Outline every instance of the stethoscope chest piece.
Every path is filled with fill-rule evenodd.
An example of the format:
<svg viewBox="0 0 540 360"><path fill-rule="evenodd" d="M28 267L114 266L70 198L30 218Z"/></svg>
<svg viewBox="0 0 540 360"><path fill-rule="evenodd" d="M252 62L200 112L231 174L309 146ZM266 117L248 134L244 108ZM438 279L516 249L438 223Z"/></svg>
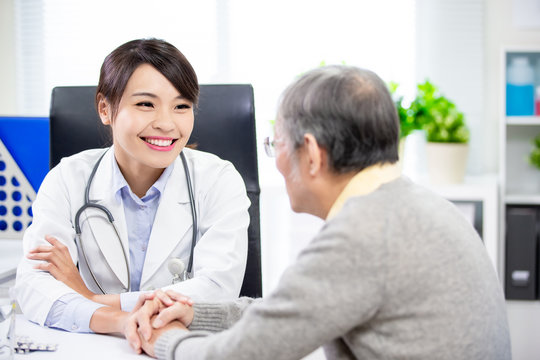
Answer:
<svg viewBox="0 0 540 360"><path fill-rule="evenodd" d="M183 281L185 281L188 277L185 264L183 261L177 258L171 258L168 262L168 268L169 272L173 275L173 278L172 283L174 284Z"/></svg>

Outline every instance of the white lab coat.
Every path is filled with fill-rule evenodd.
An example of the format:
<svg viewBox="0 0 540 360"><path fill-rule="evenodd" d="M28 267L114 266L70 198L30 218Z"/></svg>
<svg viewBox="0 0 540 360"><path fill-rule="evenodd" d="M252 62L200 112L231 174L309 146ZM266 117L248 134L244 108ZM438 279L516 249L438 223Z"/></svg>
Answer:
<svg viewBox="0 0 540 360"><path fill-rule="evenodd" d="M248 208L250 204L242 178L231 163L220 159L214 155L185 148L184 152L191 176L198 219L198 239L194 254L193 279L171 285L173 276L166 267L170 258L181 258L187 266L192 237L192 220L190 203L182 161L177 158L160 200L149 241L140 284L140 290L153 290L159 288L171 288L196 300L216 301L236 298L239 294L245 270L247 255L247 228L249 224ZM65 244L69 250L74 263L78 264L82 276L90 290L100 293L77 249L75 238L74 220L77 211L84 204L84 191L91 172L103 149L93 149L62 159L60 164L51 170L42 183L33 206L33 223L25 232L23 240L24 254L39 245L48 244L44 239L44 235L52 235ZM103 213L90 209L81 216L82 237L90 266L108 293L119 293L128 286L127 271L121 247L112 227ZM28 319L43 325L54 302L64 295L75 292L47 272L32 269L36 261L23 258L18 266L15 290L18 302L23 312ZM114 153L112 148L105 155L95 175L90 190L90 199L107 207L112 214L122 242L129 258L129 247L123 206L112 191L112 177Z"/></svg>

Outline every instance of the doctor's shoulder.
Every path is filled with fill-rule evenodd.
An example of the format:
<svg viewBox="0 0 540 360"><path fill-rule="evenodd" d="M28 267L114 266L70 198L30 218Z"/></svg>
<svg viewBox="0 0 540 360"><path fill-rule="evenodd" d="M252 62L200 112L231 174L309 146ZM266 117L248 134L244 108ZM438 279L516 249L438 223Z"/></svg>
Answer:
<svg viewBox="0 0 540 360"><path fill-rule="evenodd" d="M62 158L58 164L49 171L39 189L38 193L44 191L50 193L51 190L58 191L67 191L76 184L77 190L85 185L88 178L94 166L100 157L107 149L91 149L66 157Z"/></svg>
<svg viewBox="0 0 540 360"><path fill-rule="evenodd" d="M189 166L193 177L196 182L200 181L206 183L210 186L216 182L222 181L238 183L239 186L245 187L242 177L233 164L229 161L221 158L214 154L198 150L188 148L184 148L183 151Z"/></svg>
<svg viewBox="0 0 540 360"><path fill-rule="evenodd" d="M33 204L33 210L35 216L44 209L50 209L65 206L72 207L69 205L79 206L84 196L84 188L88 178L96 162L107 149L94 149L84 151L68 157L62 158L60 162L48 172L40 186Z"/></svg>
<svg viewBox="0 0 540 360"><path fill-rule="evenodd" d="M62 176L73 176L77 177L81 176L86 175L86 177L90 174L99 158L109 149L107 148L100 148L98 149L91 149L80 152L70 156L62 158L60 162L53 169L59 168L58 169Z"/></svg>

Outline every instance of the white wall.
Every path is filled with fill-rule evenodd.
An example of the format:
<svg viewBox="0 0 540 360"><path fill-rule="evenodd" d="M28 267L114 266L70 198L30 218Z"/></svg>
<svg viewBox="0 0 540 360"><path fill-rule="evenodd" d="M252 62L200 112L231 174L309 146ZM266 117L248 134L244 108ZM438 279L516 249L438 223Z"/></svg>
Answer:
<svg viewBox="0 0 540 360"><path fill-rule="evenodd" d="M416 61L415 65L416 73L416 81L420 83L428 79L436 85L442 93L455 103L458 109L464 113L467 124L470 130L469 153L467 167L467 174L472 175L481 175L487 172L494 172L496 163L495 158L490 156L493 152L485 146L484 129L486 125L483 100L483 82L484 52L483 46L485 35L483 25L486 1L482 0L416 0Z"/></svg>
<svg viewBox="0 0 540 360"><path fill-rule="evenodd" d="M15 55L16 51L15 46L14 0L0 0L0 47L1 51L0 62L0 81L6 85L0 86L0 115L12 115L16 114L16 87L17 89L15 70L16 66L15 61Z"/></svg>

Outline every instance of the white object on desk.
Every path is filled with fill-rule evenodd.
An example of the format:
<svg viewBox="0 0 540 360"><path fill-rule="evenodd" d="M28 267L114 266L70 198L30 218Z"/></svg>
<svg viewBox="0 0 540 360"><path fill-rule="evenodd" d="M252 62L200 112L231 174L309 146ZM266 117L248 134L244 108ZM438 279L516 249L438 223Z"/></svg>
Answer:
<svg viewBox="0 0 540 360"><path fill-rule="evenodd" d="M34 343L51 343L58 344L57 350L53 352L34 352L29 355L15 355L15 359L26 360L30 359L34 360L47 359L67 359L71 360L100 359L151 359L146 355L137 355L131 348L128 343L123 337L110 335L73 333L42 327L36 324L30 322L22 315L17 315L15 332L17 336L28 336Z"/></svg>
<svg viewBox="0 0 540 360"><path fill-rule="evenodd" d="M17 267L23 255L23 251L22 242L20 239L0 239L0 284L14 279L15 277Z"/></svg>

